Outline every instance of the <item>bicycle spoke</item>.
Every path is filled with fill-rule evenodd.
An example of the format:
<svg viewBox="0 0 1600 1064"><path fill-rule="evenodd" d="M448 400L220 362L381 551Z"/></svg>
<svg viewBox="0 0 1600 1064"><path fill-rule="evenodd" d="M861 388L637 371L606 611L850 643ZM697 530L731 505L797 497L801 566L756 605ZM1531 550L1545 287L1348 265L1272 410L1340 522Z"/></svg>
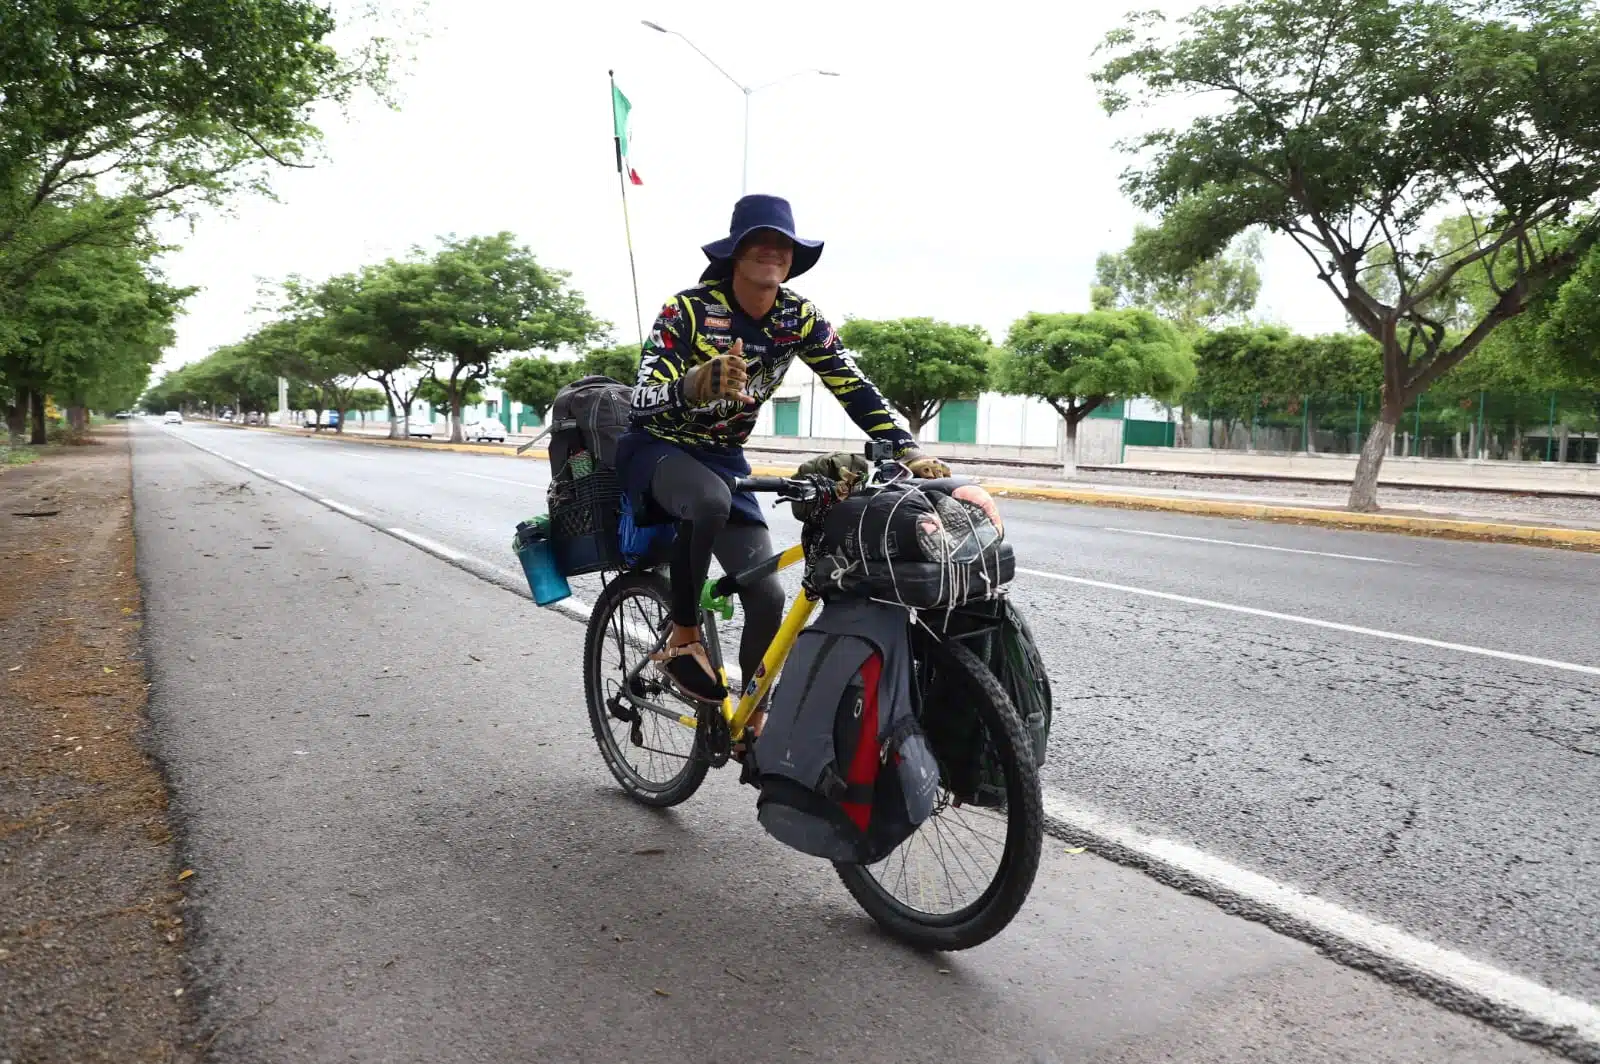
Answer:
<svg viewBox="0 0 1600 1064"><path fill-rule="evenodd" d="M936 916L957 912L981 898L998 873L1004 858L1007 824L1005 808L947 804L948 794L927 822L886 860L867 870L891 896L916 909Z"/></svg>
<svg viewBox="0 0 1600 1064"><path fill-rule="evenodd" d="M606 728L621 768L646 788L664 787L677 777L693 755L695 737L693 729L684 728L675 715L652 706L636 706L633 683L654 684L646 678L653 667L643 660L658 647L667 627L666 605L648 593L633 593L618 600L606 622L601 665L608 697ZM619 719L609 712L611 704L619 704L640 719L634 721ZM653 687L646 687L642 697L654 698Z"/></svg>

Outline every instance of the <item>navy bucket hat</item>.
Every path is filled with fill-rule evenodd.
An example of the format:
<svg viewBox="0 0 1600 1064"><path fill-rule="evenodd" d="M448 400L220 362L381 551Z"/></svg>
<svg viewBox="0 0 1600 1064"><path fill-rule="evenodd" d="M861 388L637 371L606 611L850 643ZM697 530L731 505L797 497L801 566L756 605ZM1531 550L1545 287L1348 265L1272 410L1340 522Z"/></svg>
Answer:
<svg viewBox="0 0 1600 1064"><path fill-rule="evenodd" d="M704 245L702 249L713 265L709 272L729 264L740 242L753 232L765 229L780 233L794 242L793 261L788 277L792 279L806 272L816 264L822 253L824 241L802 239L795 232L792 210L788 201L780 197L752 193L739 199L734 206L728 237Z"/></svg>

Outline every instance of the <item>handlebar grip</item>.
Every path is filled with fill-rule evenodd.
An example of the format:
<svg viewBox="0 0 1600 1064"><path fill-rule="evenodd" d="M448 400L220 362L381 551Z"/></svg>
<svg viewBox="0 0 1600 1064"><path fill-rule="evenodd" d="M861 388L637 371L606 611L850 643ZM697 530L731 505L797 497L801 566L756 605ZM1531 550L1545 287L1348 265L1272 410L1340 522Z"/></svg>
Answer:
<svg viewBox="0 0 1600 1064"><path fill-rule="evenodd" d="M769 492L774 493L786 491L792 487L791 482L788 478L769 476L750 476L736 478L736 489L754 492Z"/></svg>

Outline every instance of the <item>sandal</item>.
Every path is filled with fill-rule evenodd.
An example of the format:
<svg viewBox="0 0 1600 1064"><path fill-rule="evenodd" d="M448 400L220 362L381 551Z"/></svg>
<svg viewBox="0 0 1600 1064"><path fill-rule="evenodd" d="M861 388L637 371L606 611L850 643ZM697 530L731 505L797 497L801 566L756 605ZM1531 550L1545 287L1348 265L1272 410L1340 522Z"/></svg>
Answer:
<svg viewBox="0 0 1600 1064"><path fill-rule="evenodd" d="M702 643L698 641L676 646L668 646L650 655L650 660L656 663L680 693L696 701L720 705L727 695L727 689L717 678Z"/></svg>

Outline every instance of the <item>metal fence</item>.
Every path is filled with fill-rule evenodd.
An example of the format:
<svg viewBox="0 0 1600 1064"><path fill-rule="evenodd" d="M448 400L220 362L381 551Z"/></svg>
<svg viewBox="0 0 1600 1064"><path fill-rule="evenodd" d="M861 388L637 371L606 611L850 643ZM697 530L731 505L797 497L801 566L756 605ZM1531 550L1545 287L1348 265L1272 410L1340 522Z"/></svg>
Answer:
<svg viewBox="0 0 1600 1064"><path fill-rule="evenodd" d="M1523 395L1483 391L1467 393L1427 392L1408 408L1396 429L1391 453L1398 456L1464 460L1479 459L1594 463L1600 460L1600 392L1581 392ZM1254 402L1209 406L1202 401L1174 414L1171 446L1276 453L1357 454L1378 413L1379 396L1256 397Z"/></svg>

